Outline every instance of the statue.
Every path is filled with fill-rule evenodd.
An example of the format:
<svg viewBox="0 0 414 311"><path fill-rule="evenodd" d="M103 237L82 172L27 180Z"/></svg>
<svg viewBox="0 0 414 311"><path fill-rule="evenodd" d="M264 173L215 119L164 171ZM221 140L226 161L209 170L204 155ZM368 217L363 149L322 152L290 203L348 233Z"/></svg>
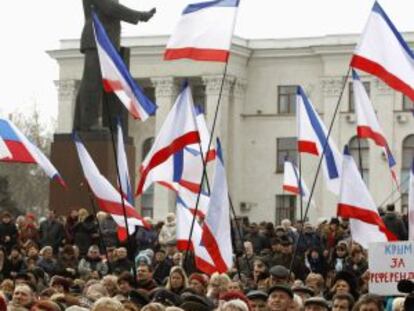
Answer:
<svg viewBox="0 0 414 311"><path fill-rule="evenodd" d="M84 54L84 65L82 78L76 100L74 125L74 129L81 131L90 131L102 129L102 120L100 120L102 112L102 97L103 91L101 74L98 55L95 41L92 23L92 7L93 7L115 47L119 50L120 48L121 21L136 24L140 21L145 22L152 18L156 11L155 8L145 12L136 11L119 4L119 0L83 0L85 22L81 37L80 51Z"/></svg>

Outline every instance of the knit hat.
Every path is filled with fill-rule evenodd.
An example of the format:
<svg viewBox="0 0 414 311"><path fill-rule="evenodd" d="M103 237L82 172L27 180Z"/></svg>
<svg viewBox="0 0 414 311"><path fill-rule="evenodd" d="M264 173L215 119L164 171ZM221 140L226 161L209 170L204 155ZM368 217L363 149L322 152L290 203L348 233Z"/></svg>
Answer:
<svg viewBox="0 0 414 311"><path fill-rule="evenodd" d="M250 309L249 300L243 292L235 290L230 291L226 292L222 294L221 293L219 298L220 300L229 301L239 299L246 303L247 306L249 306L249 311Z"/></svg>
<svg viewBox="0 0 414 311"><path fill-rule="evenodd" d="M194 273L190 275L189 280L189 281L193 280L197 280L199 282L205 287L207 287L208 283L208 278L203 275L199 273Z"/></svg>

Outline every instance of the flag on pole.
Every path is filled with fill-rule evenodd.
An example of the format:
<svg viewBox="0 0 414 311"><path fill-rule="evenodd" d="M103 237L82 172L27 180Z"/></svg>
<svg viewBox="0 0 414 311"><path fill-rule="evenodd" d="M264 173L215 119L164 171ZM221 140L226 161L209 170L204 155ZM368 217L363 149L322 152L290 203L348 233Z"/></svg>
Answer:
<svg viewBox="0 0 414 311"><path fill-rule="evenodd" d="M196 267L201 271L205 273L210 275L217 271L217 269L212 258L211 257L202 242L202 228L197 219L194 223L194 227L190 243L188 246L188 240L194 215L189 209L181 205L181 204L178 200L177 205L177 239L177 249L181 251L187 251L187 249L193 251L195 258Z"/></svg>
<svg viewBox="0 0 414 311"><path fill-rule="evenodd" d="M399 32L378 2L375 2L359 43L356 48L350 64L353 67L359 69L376 76L382 80L391 87L401 92L413 100L414 100L414 54Z"/></svg>
<svg viewBox="0 0 414 311"><path fill-rule="evenodd" d="M29 140L11 121L4 119L0 119L0 135L1 139L0 148L1 156L0 161L7 162L35 164L39 165L50 179L55 180L60 184L65 187L67 186L57 170L49 160L38 147L33 144Z"/></svg>
<svg viewBox="0 0 414 311"><path fill-rule="evenodd" d="M414 241L414 158L411 166L409 179L408 200L408 210L409 230L409 239L410 241Z"/></svg>
<svg viewBox="0 0 414 311"><path fill-rule="evenodd" d="M234 29L239 0L215 0L190 4L184 10L180 19L167 44L164 59L169 60L181 59L185 58L200 61L208 61L227 62L229 57L230 51L231 41Z"/></svg>
<svg viewBox="0 0 414 311"><path fill-rule="evenodd" d="M99 20L95 12L92 13L93 22L93 26L98 54L99 58L104 90L109 93L113 92L119 99L134 118L144 121L150 116L155 114L157 106L145 95L143 91L133 78L124 62L108 36L103 26Z"/></svg>
<svg viewBox="0 0 414 311"><path fill-rule="evenodd" d="M83 172L86 179L91 190L94 194L101 210L111 215L119 227L127 229L126 228L124 213L121 197L124 203L129 233L131 234L135 232L135 227L138 226L149 227L149 225L145 222L141 216L134 208L111 184L100 172L78 136L75 133L74 140Z"/></svg>
<svg viewBox="0 0 414 311"><path fill-rule="evenodd" d="M200 138L195 119L193 107L193 102L190 87L187 85L179 95L160 130L151 149L142 163L140 169L141 176L137 190L136 195L140 195L144 191L153 183L167 181L179 182L181 178L183 169L183 158L184 148L191 145L200 143Z"/></svg>
<svg viewBox="0 0 414 311"><path fill-rule="evenodd" d="M370 194L368 189L364 182L352 157L349 152L347 145L344 150L343 159L341 185L339 201L337 208L337 214L341 217L350 219L350 226L352 238L365 248L368 248L368 244L374 242L394 241L396 238L386 227L378 212L376 205Z"/></svg>
<svg viewBox="0 0 414 311"><path fill-rule="evenodd" d="M310 193L307 187L302 178L300 178L298 170L296 166L290 160L285 160L284 165L284 170L283 189L284 191L292 193L296 195L301 195L305 201L309 201Z"/></svg>
<svg viewBox="0 0 414 311"><path fill-rule="evenodd" d="M396 162L392 154L384 134L379 123L372 104L362 82L355 70L352 70L354 96L355 108L357 116L357 133L359 138L364 138L371 139L377 146L382 147L386 155L389 168L393 179L398 188L399 186L395 170Z"/></svg>
<svg viewBox="0 0 414 311"><path fill-rule="evenodd" d="M298 138L298 152L308 153L317 156L321 156L324 152L323 165L323 169L328 190L335 194L339 194L342 158L335 144L331 138L327 139L327 135L328 131L314 108L311 102L307 97L303 89L299 85L297 93L297 116Z"/></svg>
<svg viewBox="0 0 414 311"><path fill-rule="evenodd" d="M119 186L122 191L124 196L130 204L133 204L133 194L130 179L127 159L125 147L121 120L122 119L118 118L117 129L117 148L118 170L121 184Z"/></svg>
<svg viewBox="0 0 414 311"><path fill-rule="evenodd" d="M210 196L208 211L203 224L203 233L202 240L205 246L214 262L218 272L223 273L229 271L233 264L233 251L231 237L230 210L228 190L227 181L222 151L220 142L217 138L217 157L215 169L214 184Z"/></svg>

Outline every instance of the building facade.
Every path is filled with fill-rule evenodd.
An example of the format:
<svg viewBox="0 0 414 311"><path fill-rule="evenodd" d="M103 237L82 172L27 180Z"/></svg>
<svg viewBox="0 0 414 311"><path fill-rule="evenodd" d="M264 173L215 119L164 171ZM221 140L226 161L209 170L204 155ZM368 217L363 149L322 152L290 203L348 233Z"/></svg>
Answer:
<svg viewBox="0 0 414 311"><path fill-rule="evenodd" d="M241 216L248 216L251 221L279 221L284 218L299 219L302 213L298 199L282 191L283 171L283 162L286 156L297 162L296 141L295 95L296 85L302 85L324 122L328 127L341 94L340 107L333 126L332 137L340 150L349 143L351 151L362 168L362 172L375 201L379 206L395 202L397 208L404 211L407 206L407 194L400 195L393 185L384 152L370 142L356 139L356 119L352 96L351 78L345 79L352 52L358 39L358 35L336 35L322 37L295 39L248 40L234 37L227 72L222 88L223 64L184 60L168 62L162 60L164 48L168 38L164 36L124 38L123 45L130 48L130 70L147 94L154 99L159 108L156 115L145 122L129 121L129 130L136 147L137 169L151 145L177 95L181 81L188 77L197 103L205 107L207 123L211 126L221 88L222 92L219 116L215 134L219 135L223 143L230 193L236 212ZM397 163L397 172L405 191L407 177L414 153L414 121L411 102L399 93L395 92L375 77L359 72L368 91ZM82 72L83 60L79 50L79 40L62 40L60 49L48 52L59 64L60 71L59 80L55 82L59 91L58 133L72 132L75 98ZM142 213L162 220L169 211L174 211L174 197L168 190L155 185L137 201L137 207L142 208ZM310 207L308 216L311 221L336 215L337 198L327 191L321 173L315 185L314 205ZM302 177L311 188L319 159L308 155L301 155ZM405 35L409 42L414 42L414 33L409 33Z"/></svg>

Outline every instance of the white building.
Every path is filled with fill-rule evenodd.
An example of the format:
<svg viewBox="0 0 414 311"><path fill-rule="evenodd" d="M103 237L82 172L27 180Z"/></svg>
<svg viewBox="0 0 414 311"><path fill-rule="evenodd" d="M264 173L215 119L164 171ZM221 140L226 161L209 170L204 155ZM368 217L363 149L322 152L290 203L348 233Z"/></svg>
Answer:
<svg viewBox="0 0 414 311"><path fill-rule="evenodd" d="M216 133L222 138L231 194L235 209L240 216L248 216L253 221L278 221L283 218L301 216L294 197L282 192L283 162L286 155L295 158L295 85L302 85L326 124L329 125L344 82L352 52L358 39L358 35L336 35L314 38L253 40L234 38L229 66L223 90L220 115ZM164 48L167 40L165 36L124 38L123 45L131 48L130 69L133 75L154 99L159 107L157 115L144 122L130 122L130 134L133 138L137 149L136 166L140 165L143 152L148 149L176 97L178 88L183 78L189 78L194 91L195 101L204 104L210 126L218 99L224 65L216 63L185 61L166 62L162 60ZM403 182L406 178L414 152L414 119L412 115L410 102L399 93L393 91L375 77L359 72L368 89L379 119L397 162L397 172ZM57 84L59 91L58 133L70 133L72 128L75 98L78 82L81 78L83 62L79 49L79 40L62 40L60 49L48 52L60 65L60 76ZM400 194L394 190L385 157L380 148L362 140L361 144L363 172L375 201L380 204L389 196L387 203L396 202L397 208L406 208L407 200L405 194L400 201ZM356 121L349 78L346 83L332 135L340 150L348 143L357 159ZM158 219L164 218L167 212L174 210L174 201L171 193L157 185L152 193L147 193L142 199L144 215L152 215ZM309 214L311 221L321 217L330 217L336 214L336 198L325 190L322 173L316 185L314 197L315 206L311 208ZM302 158L303 177L310 188L312 183L318 162L316 158L304 154ZM414 33L409 33L405 35L409 42L414 42Z"/></svg>

